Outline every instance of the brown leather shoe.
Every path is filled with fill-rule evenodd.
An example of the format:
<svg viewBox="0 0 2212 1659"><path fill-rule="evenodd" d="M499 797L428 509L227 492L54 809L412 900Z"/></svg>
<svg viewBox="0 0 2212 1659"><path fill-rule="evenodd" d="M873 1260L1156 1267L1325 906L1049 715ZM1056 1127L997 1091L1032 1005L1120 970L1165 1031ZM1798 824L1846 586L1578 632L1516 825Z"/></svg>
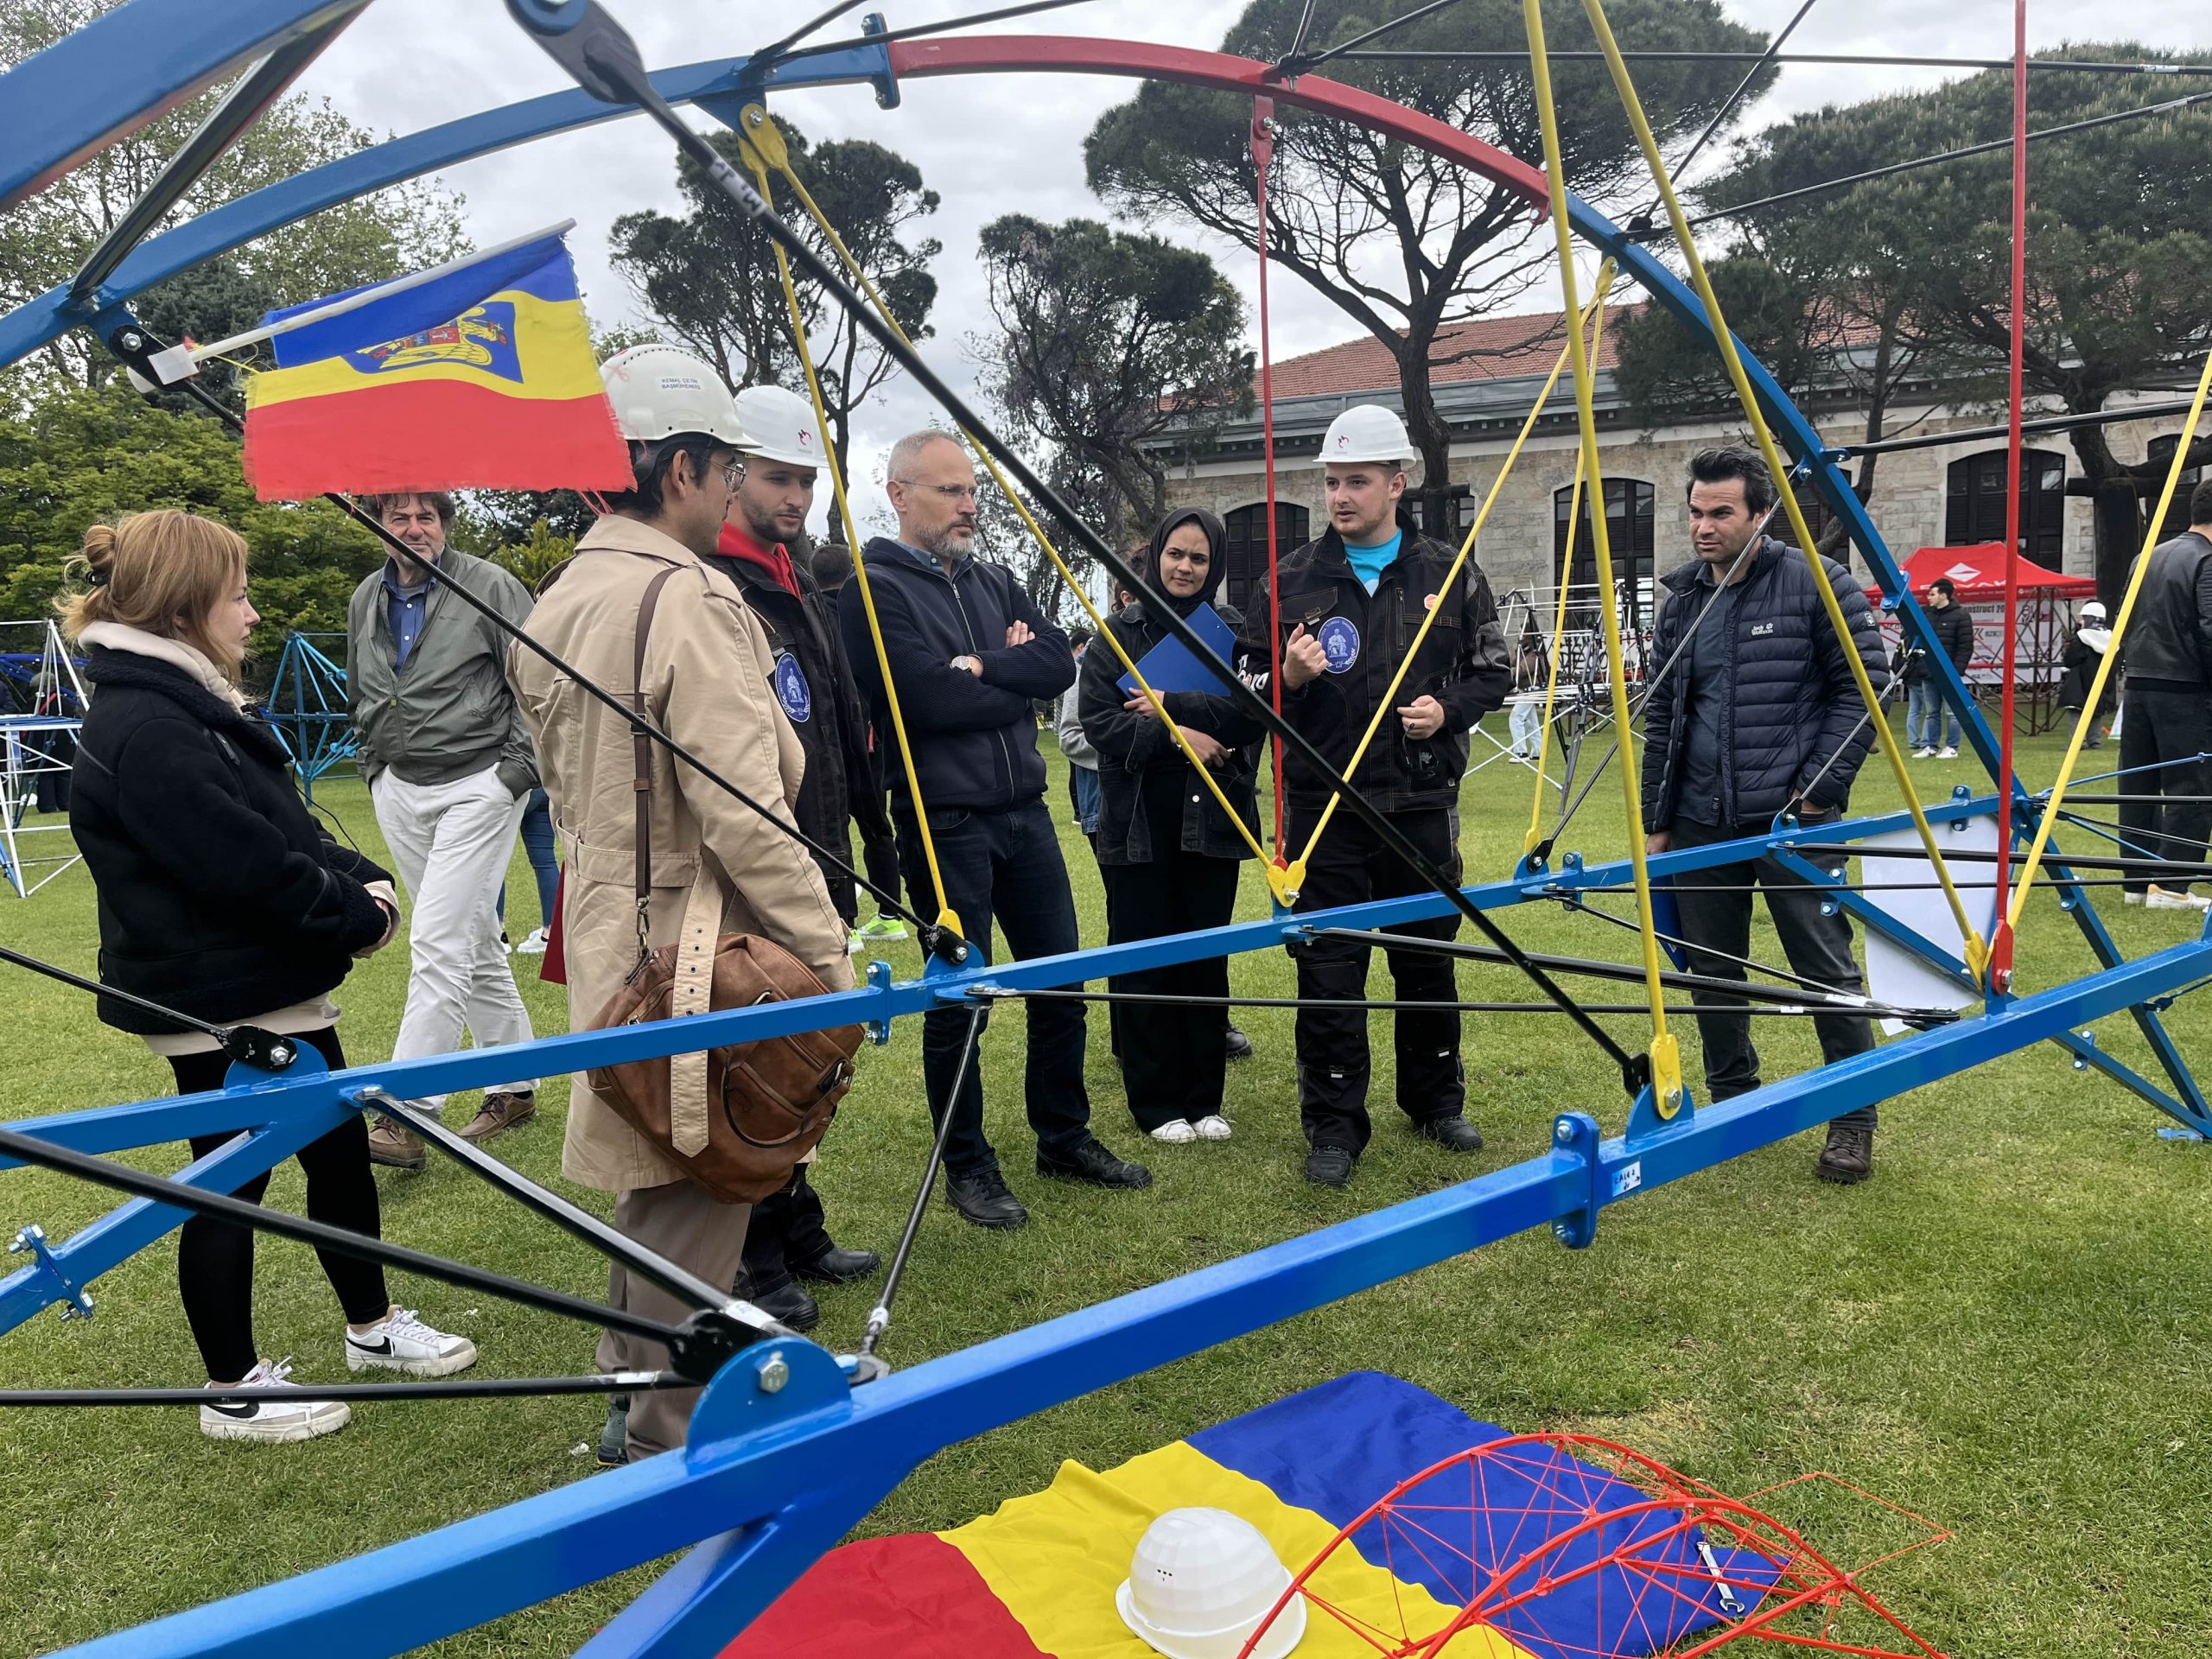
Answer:
<svg viewBox="0 0 2212 1659"><path fill-rule="evenodd" d="M373 1122L367 1135L371 1163L410 1171L423 1169L428 1158L425 1142L401 1122L390 1117L379 1116Z"/></svg>
<svg viewBox="0 0 2212 1659"><path fill-rule="evenodd" d="M458 1130L460 1137L473 1141L485 1141L528 1122L537 1114L535 1094L493 1093L486 1095L477 1115Z"/></svg>
<svg viewBox="0 0 2212 1659"><path fill-rule="evenodd" d="M1855 1184L1866 1180L1872 1173L1872 1128L1840 1123L1830 1124L1824 1147L1816 1162L1815 1173L1821 1179L1839 1184Z"/></svg>

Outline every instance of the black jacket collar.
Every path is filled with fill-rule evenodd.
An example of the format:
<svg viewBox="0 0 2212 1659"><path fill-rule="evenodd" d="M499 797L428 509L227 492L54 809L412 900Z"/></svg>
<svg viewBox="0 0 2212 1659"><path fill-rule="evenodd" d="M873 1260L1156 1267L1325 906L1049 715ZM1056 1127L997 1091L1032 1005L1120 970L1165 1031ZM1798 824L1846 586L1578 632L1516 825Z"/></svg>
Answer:
<svg viewBox="0 0 2212 1659"><path fill-rule="evenodd" d="M1710 575L1711 567L1704 561L1694 558L1690 563L1681 566L1661 578L1662 584L1676 594L1688 594L1694 588L1717 588L1717 580ZM1787 544L1770 536L1763 535L1750 569L1738 585L1745 588L1768 575L1789 550Z"/></svg>
<svg viewBox="0 0 2212 1659"><path fill-rule="evenodd" d="M275 765L289 765L290 755L270 727L254 714L243 711L207 689L183 669L163 660L97 645L88 653L85 677L99 688L140 690L165 697L207 726L235 739Z"/></svg>

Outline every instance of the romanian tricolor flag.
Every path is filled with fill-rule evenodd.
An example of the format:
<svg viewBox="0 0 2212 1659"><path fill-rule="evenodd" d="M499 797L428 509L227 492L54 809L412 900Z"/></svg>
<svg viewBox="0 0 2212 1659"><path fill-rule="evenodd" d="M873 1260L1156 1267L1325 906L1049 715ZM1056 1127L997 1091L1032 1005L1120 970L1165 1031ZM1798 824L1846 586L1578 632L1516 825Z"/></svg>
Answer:
<svg viewBox="0 0 2212 1659"><path fill-rule="evenodd" d="M278 367L248 377L245 471L261 499L300 499L330 491L381 492L458 487L626 489L634 481L596 367L573 267L560 235L552 234L505 247L420 279L377 286L269 315Z"/></svg>
<svg viewBox="0 0 2212 1659"><path fill-rule="evenodd" d="M845 1545L823 1558L724 1650L721 1659L843 1659L877 1653L907 1659L1152 1659L1152 1650L1122 1622L1114 1600L1143 1532L1165 1510L1193 1506L1225 1510L1255 1526L1294 1575L1329 1551L1310 1583L1312 1609L1296 1659L1373 1659L1406 1637L1442 1631L1471 1598L1472 1579L1538 1554L1558 1586L1435 1649L1452 1659L1619 1659L1662 1652L1688 1632L1720 1623L1725 1589L1707 1579L1696 1538L1669 1543L1683 1561L1682 1592L1649 1591L1610 1568L1576 1573L1572 1567L1624 1541L1617 1529L1656 1522L1608 1522L1614 1535L1576 1535L1589 1518L1641 1496L1596 1467L1554 1450L1487 1471L1482 1510L1427 1510L1416 1535L1391 1540L1372 1522L1331 1552L1332 1541L1400 1482L1505 1433L1410 1383L1364 1371L1317 1387L1100 1472L1067 1461L1046 1491L1010 1500L993 1514L942 1533L887 1536ZM1773 1582L1766 1560L1723 1548L1709 1557L1736 1586Z"/></svg>

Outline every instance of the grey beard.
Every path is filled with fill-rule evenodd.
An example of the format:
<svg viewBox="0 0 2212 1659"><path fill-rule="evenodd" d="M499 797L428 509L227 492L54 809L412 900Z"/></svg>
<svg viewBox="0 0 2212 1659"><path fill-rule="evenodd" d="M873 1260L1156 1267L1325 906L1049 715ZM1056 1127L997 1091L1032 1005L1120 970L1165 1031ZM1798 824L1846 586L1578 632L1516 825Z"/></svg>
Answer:
<svg viewBox="0 0 2212 1659"><path fill-rule="evenodd" d="M942 560L960 556L972 550L974 537L972 527L968 532L969 544L964 548L954 541L955 530L949 526L945 531L925 535L917 535L915 544L924 551Z"/></svg>

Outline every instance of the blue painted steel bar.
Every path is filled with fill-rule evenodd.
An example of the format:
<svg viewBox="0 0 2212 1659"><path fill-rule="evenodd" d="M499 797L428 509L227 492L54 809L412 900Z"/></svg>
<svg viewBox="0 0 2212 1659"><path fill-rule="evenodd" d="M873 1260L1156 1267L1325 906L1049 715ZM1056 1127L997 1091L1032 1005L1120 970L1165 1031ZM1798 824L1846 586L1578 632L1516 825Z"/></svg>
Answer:
<svg viewBox="0 0 2212 1659"><path fill-rule="evenodd" d="M1844 1111L1940 1080L2204 977L2212 945L2199 938L2090 978L2012 1001L2001 1014L1933 1030L1713 1106L1694 1109L1647 1137L1603 1141L1592 1158L1570 1149L1580 1114L1562 1115L1567 1137L1527 1161L968 1349L852 1390L829 1355L804 1340L755 1344L726 1366L701 1399L690 1446L232 1599L72 1649L79 1659L255 1659L271 1652L315 1651L320 1659L365 1659L408 1650L705 1540L758 1525L819 1491L825 1470L851 1478L821 1522L852 1523L920 1461L949 1446L1497 1240L1624 1200L1810 1128ZM690 1569L682 1589L713 1588L727 1636L784 1590L808 1551L765 1552L747 1574L715 1573L740 1540ZM772 1394L760 1386L770 1355L784 1360L790 1382ZM709 1653L713 1645L689 1642L669 1651Z"/></svg>
<svg viewBox="0 0 2212 1659"><path fill-rule="evenodd" d="M2093 1069L2119 1083L2167 1114L2183 1126L2200 1135L2212 1135L2212 1119L2200 1118L2143 1075L2104 1051L2092 1033L2069 1033L2053 1038L2053 1042L2075 1057L2077 1069Z"/></svg>

